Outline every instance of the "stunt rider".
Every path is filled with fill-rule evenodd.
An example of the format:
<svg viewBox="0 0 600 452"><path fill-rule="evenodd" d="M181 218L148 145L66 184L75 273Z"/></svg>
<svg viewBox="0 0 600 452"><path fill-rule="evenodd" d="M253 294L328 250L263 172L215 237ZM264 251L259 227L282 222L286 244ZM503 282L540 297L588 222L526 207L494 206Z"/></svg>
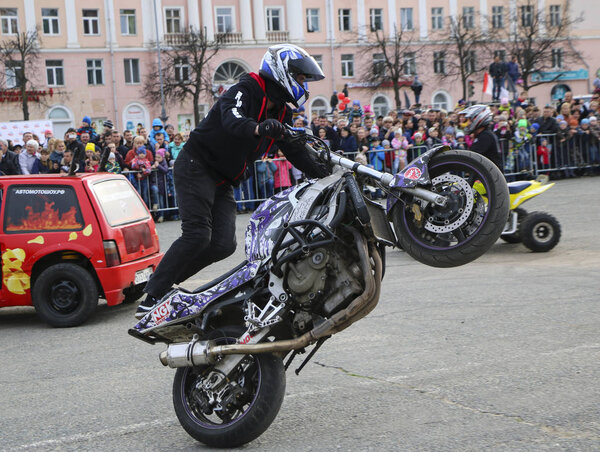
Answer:
<svg viewBox="0 0 600 452"><path fill-rule="evenodd" d="M471 106L459 113L466 116L467 125L464 129L465 134L473 134L474 140L470 150L481 154L490 160L502 171L503 169L501 159L501 148L497 136L489 129L492 122L492 113L488 106L480 104L476 104Z"/></svg>
<svg viewBox="0 0 600 452"><path fill-rule="evenodd" d="M174 170L175 187L181 221L182 234L170 247L146 286L147 297L138 307L136 317L141 318L176 284L186 280L208 265L230 256L236 249L235 229L236 209L232 186L243 180L247 167L267 153L281 149L287 158L295 167L313 177L323 177L329 174L327 167L313 159L302 146L278 141L285 131L283 123L291 124L292 110L285 103L291 103L297 108L304 104L309 97L306 82L322 80L324 75L317 63L305 50L290 43L269 47L261 62L259 74L252 73L245 75L223 95L211 109L205 119L192 131L188 140L175 161Z"/></svg>

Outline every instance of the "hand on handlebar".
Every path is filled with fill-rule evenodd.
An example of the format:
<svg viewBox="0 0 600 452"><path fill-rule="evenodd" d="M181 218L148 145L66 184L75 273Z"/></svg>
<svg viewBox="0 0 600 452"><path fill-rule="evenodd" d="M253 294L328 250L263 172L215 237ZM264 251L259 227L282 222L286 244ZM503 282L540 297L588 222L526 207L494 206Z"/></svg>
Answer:
<svg viewBox="0 0 600 452"><path fill-rule="evenodd" d="M265 137L273 139L278 139L285 133L285 128L283 124L275 119L268 119L259 124L258 129L258 136Z"/></svg>

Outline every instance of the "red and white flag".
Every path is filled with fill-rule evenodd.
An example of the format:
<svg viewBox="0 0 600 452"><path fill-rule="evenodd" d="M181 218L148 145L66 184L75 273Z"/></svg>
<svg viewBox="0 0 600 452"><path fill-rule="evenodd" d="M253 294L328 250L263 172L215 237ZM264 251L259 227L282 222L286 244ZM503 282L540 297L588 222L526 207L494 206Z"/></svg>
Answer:
<svg viewBox="0 0 600 452"><path fill-rule="evenodd" d="M491 96L493 92L492 89L492 84L488 72L485 72L484 74L483 89L483 93Z"/></svg>

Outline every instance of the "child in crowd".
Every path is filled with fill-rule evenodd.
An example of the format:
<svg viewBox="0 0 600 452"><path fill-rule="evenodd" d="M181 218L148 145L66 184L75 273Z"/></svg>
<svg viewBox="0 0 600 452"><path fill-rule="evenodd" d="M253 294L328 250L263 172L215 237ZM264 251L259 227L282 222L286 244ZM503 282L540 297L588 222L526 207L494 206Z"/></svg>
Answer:
<svg viewBox="0 0 600 452"><path fill-rule="evenodd" d="M164 221L162 210L167 207L166 202L167 202L166 193L166 178L169 171L169 167L165 159L165 151L162 149L158 149L156 153L155 160L152 166L153 171L150 176L150 184L153 206L153 210L161 209L161 214L160 212L156 222L160 222Z"/></svg>
<svg viewBox="0 0 600 452"><path fill-rule="evenodd" d="M92 142L96 142L98 137L96 132L95 130L91 125L91 118L88 116L84 116L80 127L77 131L78 139L80 139L82 133L86 132L89 133L91 143Z"/></svg>
<svg viewBox="0 0 600 452"><path fill-rule="evenodd" d="M359 100L354 100L352 104L352 109L348 115L349 122L353 122L354 118L359 117L357 118L362 118L363 114Z"/></svg>
<svg viewBox="0 0 600 452"><path fill-rule="evenodd" d="M445 145L449 146L456 149L455 130L453 127L449 126L445 129L444 137L443 135L442 140L442 144Z"/></svg>
<svg viewBox="0 0 600 452"><path fill-rule="evenodd" d="M392 169L393 174L395 174L406 167L408 154L407 152L410 145L409 145L408 141L404 136L400 128L392 140L391 145L394 150L394 159Z"/></svg>
<svg viewBox="0 0 600 452"><path fill-rule="evenodd" d="M133 185L139 192L147 206L150 207L148 196L149 192L148 178L151 173L151 165L152 165L146 155L146 149L143 145L136 148L136 156L131 163L131 168L136 172Z"/></svg>
<svg viewBox="0 0 600 452"><path fill-rule="evenodd" d="M429 149L442 144L442 140L439 137L439 132L437 128L435 127L431 127L428 131L429 136L426 141L426 144L428 148Z"/></svg>
<svg viewBox="0 0 600 452"><path fill-rule="evenodd" d="M465 135L463 131L458 131L456 134L456 149L466 150L467 146L465 140Z"/></svg>
<svg viewBox="0 0 600 452"><path fill-rule="evenodd" d="M518 126L513 139L513 150L515 157L516 168L514 170L517 172L529 171L531 162L530 157L531 151L532 137L528 130L528 121L525 119L520 119L517 124Z"/></svg>
<svg viewBox="0 0 600 452"><path fill-rule="evenodd" d="M169 143L169 150L171 157L172 161L174 161L175 160L182 149L185 143L183 140L183 135L182 137L181 133L176 133L175 135L174 133L173 141Z"/></svg>
<svg viewBox="0 0 600 452"><path fill-rule="evenodd" d="M277 168L274 177L274 193L278 193L290 187L291 187L290 171L292 167L292 165L285 157L282 151L278 149L277 154L277 160L274 162Z"/></svg>
<svg viewBox="0 0 600 452"><path fill-rule="evenodd" d="M149 135L149 141L152 147L155 148L156 142L156 134L161 133L163 137L164 141L168 141L164 138L168 136L165 129L164 129L162 121L158 118L155 118L152 123L152 129Z"/></svg>
<svg viewBox="0 0 600 452"><path fill-rule="evenodd" d="M330 141L327 138L327 130L324 128L322 127L318 129L318 137L325 142L328 146L330 145Z"/></svg>
<svg viewBox="0 0 600 452"><path fill-rule="evenodd" d="M66 146L64 140L56 139L54 145L54 149L51 151L50 156L50 160L55 163L58 163L59 167L64 154L65 149L66 151Z"/></svg>
<svg viewBox="0 0 600 452"><path fill-rule="evenodd" d="M351 135L349 127L345 127L341 129L341 138L339 143L338 150L341 150L345 154L352 154L355 152L357 145L355 137Z"/></svg>
<svg viewBox="0 0 600 452"><path fill-rule="evenodd" d="M259 199L265 199L269 198L273 195L274 183L273 175L277 170L277 166L269 156L263 156L262 160L256 163L256 177Z"/></svg>
<svg viewBox="0 0 600 452"><path fill-rule="evenodd" d="M110 152L107 163L105 168L106 172L108 172L116 174L120 174L122 170L120 165L116 160L116 156L114 152Z"/></svg>
<svg viewBox="0 0 600 452"><path fill-rule="evenodd" d="M556 138L558 145L557 153L555 151L555 167L564 169L563 177L575 177L575 174L572 168L569 168L569 148L570 130L567 121L563 119L559 123L559 129Z"/></svg>
<svg viewBox="0 0 600 452"><path fill-rule="evenodd" d="M550 152L548 148L548 142L546 138L542 138L537 148L537 155L538 167L541 169L545 169L549 168L550 160Z"/></svg>

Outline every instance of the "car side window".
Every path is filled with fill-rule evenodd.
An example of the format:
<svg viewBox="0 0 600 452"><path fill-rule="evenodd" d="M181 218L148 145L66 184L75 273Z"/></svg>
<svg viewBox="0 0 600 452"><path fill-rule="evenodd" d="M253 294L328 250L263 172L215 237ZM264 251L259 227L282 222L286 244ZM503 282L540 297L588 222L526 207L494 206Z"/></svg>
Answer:
<svg viewBox="0 0 600 452"><path fill-rule="evenodd" d="M13 185L7 189L7 196L4 217L4 232L9 233L64 231L75 231L83 229L84 225L80 207L73 187L56 185Z"/></svg>

